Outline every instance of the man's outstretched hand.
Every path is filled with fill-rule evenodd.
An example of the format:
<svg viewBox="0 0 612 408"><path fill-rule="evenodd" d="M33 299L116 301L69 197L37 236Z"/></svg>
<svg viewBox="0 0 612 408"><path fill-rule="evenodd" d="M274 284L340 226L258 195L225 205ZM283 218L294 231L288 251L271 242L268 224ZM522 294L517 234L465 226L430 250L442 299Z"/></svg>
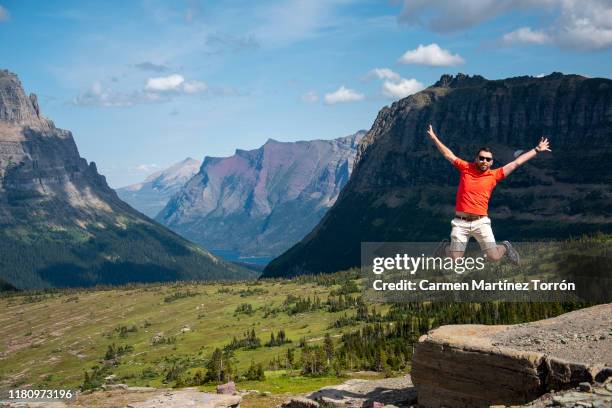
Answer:
<svg viewBox="0 0 612 408"><path fill-rule="evenodd" d="M547 138L541 137L541 139L537 146L535 148L538 153L540 152L547 151L551 151L549 147L549 142Z"/></svg>
<svg viewBox="0 0 612 408"><path fill-rule="evenodd" d="M431 138L435 138L436 136L435 131L434 133L433 128L431 124L430 123L427 133Z"/></svg>

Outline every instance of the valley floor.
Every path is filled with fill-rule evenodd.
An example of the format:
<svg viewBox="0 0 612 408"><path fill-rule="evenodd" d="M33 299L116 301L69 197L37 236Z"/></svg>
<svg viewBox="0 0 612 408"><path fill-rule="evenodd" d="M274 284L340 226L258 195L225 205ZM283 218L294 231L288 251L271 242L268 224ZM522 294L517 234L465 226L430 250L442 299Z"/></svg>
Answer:
<svg viewBox="0 0 612 408"><path fill-rule="evenodd" d="M75 389L83 385L85 372L110 360L113 364L104 377L112 376L112 382L136 386L169 387L175 384L165 378L173 364L189 375L203 366L215 348L224 348L234 337L240 339L252 329L263 344L255 349L236 349L232 361L238 371L244 373L254 363L261 363L265 367L266 381L243 381L242 388L258 385L258 389L275 393L309 391L338 380L334 375L314 377L300 376L299 368L290 370L290 376L286 376L283 367L270 367L270 361L285 364L287 349L297 349L300 339L310 345L322 343L327 332L336 343L343 332L360 324L340 329L330 328L330 324L346 313L354 314L354 310L332 312L322 309L298 312L286 299L320 298L324 302L334 288L307 282L281 281L226 283L182 283L142 285L103 289L63 290L47 293L31 293L3 296L0 302L0 389L29 387L34 388ZM281 329L291 342L271 347L264 346L272 334L277 335ZM110 347L114 348L116 354L107 359Z"/></svg>

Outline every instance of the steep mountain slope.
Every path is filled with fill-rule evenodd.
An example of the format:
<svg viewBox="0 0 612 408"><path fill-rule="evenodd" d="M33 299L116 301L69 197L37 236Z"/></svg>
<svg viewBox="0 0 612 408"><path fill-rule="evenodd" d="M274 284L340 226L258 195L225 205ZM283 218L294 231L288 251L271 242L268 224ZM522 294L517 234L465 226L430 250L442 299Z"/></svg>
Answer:
<svg viewBox="0 0 612 408"><path fill-rule="evenodd" d="M55 127L53 123L42 116L35 95L26 96L16 75L2 69L0 73L0 278L19 288L59 286L81 286L186 279L252 278L253 273L221 260L145 217L120 200L98 172L94 163L81 158L71 133Z"/></svg>
<svg viewBox="0 0 612 408"><path fill-rule="evenodd" d="M186 182L197 173L201 165L201 162L192 158L186 158L186 159L163 170L154 173L147 177L143 182L116 189L118 196L133 207L149 217L154 218L165 206L173 195L177 193Z"/></svg>
<svg viewBox="0 0 612 408"><path fill-rule="evenodd" d="M501 183L494 192L490 207L490 213L497 239L531 240L574 236L595 231L612 232L612 193L609 187L612 177L609 163L612 152L612 80L554 73L541 78L521 77L490 81L480 76L445 75L433 86L382 109L362 143L354 172L335 204L309 235L266 267L262 276L283 276L339 270L360 264L360 241L438 241L449 236L458 176L456 170L442 158L425 134L430 122L441 138L458 156L471 161L478 146L489 145L494 149L497 167L513 160L514 151L532 148L543 134L551 139L552 153L538 156Z"/></svg>
<svg viewBox="0 0 612 408"><path fill-rule="evenodd" d="M358 143L365 131L338 139L289 142L267 141L261 148L249 151L237 150L234 156L223 158L206 157L200 170L168 204L156 219L182 235L208 248L238 251L243 255L269 256L278 254L290 247L312 229L336 199L341 189L348 180L352 167Z"/></svg>

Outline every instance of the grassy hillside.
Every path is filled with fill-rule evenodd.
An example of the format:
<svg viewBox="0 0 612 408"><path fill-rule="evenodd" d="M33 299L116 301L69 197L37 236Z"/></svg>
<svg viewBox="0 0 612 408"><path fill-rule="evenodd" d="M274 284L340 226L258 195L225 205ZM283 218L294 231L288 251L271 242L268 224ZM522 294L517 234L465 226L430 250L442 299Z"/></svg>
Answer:
<svg viewBox="0 0 612 408"><path fill-rule="evenodd" d="M83 381L84 371L99 363L104 357L109 345L132 346L134 350L121 357L121 363L111 370L122 382L135 385L161 386L167 357L188 358L201 367L214 349L230 342L233 336L240 337L252 327L263 342L268 342L271 333L283 328L292 342L279 347L264 347L251 351L237 350L238 371L245 371L252 361L265 363L284 353L288 347L295 347L302 336L310 342L321 342L327 327L342 312L330 313L323 311L290 315L283 313L262 318L262 307L281 305L288 295L325 297L330 289L311 284L283 282L219 284L185 283L164 285L158 284L110 289L68 290L44 294L27 294L0 298L0 350L2 361L0 372L0 387L32 384L48 387L78 387ZM235 313L236 308L243 303L251 304L255 311L252 315ZM151 345L156 335L169 340L170 344ZM339 335L341 330L329 330L333 336Z"/></svg>
<svg viewBox="0 0 612 408"><path fill-rule="evenodd" d="M38 388L76 388L83 385L86 371L89 378L114 375L115 382L154 387L189 385L199 370L202 374L215 349L222 348L252 329L262 346L253 349L237 348L230 362L238 369L238 387L276 393L312 391L324 385L343 381L338 376L364 369L396 374L409 370L409 355L398 359L422 333L434 326L452 322L479 322L498 323L534 320L562 313L580 305L482 305L472 304L426 305L367 305L349 300L360 297L359 288L351 282L357 273L347 272L318 277L314 276L291 280L253 282L152 284L111 288L67 289L44 293L8 293L0 297L0 389L31 386ZM332 340L335 353L328 370L311 375L305 375L300 362L304 354L325 350L325 336ZM246 381L242 376L259 363L263 366L266 379ZM277 337L281 328L291 342L273 347L265 347L273 332ZM295 362L290 368L286 366L287 349L295 351ZM200 382L204 389L214 387L214 382Z"/></svg>

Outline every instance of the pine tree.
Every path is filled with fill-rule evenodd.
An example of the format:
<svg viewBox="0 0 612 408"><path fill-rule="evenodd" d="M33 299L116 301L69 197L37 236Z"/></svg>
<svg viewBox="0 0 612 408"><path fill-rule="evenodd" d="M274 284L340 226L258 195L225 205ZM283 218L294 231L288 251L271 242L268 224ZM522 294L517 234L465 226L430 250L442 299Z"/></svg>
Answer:
<svg viewBox="0 0 612 408"><path fill-rule="evenodd" d="M262 364L260 363L257 364L256 373L256 379L260 381L264 381L265 379L265 375Z"/></svg>
<svg viewBox="0 0 612 408"><path fill-rule="evenodd" d="M293 367L295 358L294 354L294 350L292 348L288 348L286 352L286 365L289 370L291 370Z"/></svg>
<svg viewBox="0 0 612 408"><path fill-rule="evenodd" d="M206 365L207 371L205 377L206 381L211 381L224 382L230 380L232 375L232 366L228 354L224 355L224 353L217 347L212 354L211 357Z"/></svg>
<svg viewBox="0 0 612 408"><path fill-rule="evenodd" d="M326 356L327 360L327 364L331 364L330 363L334 355L334 347L333 342L329 333L325 333L324 344L324 349Z"/></svg>

